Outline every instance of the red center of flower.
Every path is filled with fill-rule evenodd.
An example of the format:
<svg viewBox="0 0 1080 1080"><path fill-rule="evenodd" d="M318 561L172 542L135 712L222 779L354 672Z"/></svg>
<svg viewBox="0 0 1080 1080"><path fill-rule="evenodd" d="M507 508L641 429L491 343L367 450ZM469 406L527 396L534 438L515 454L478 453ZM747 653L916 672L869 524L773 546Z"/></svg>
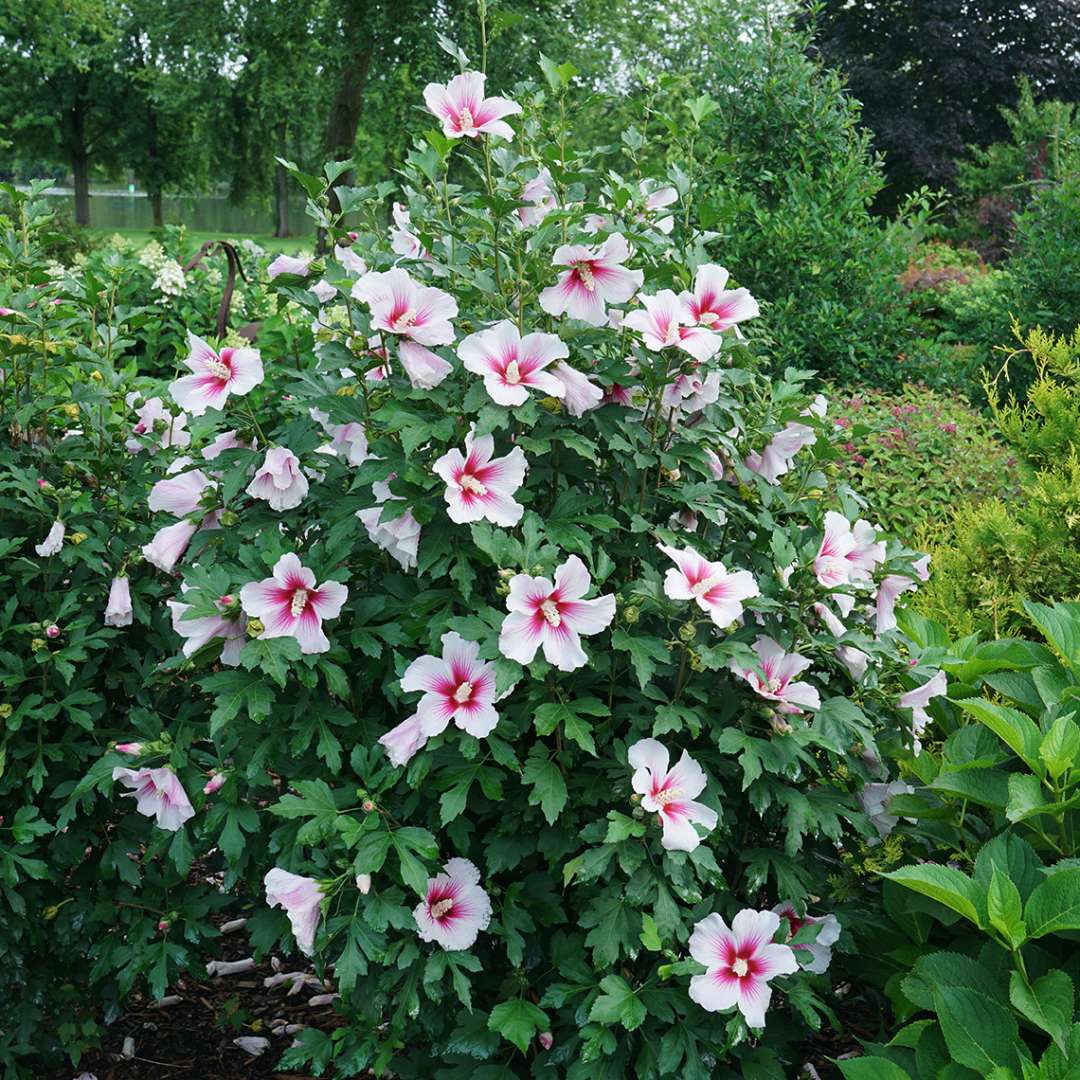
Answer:
<svg viewBox="0 0 1080 1080"><path fill-rule="evenodd" d="M443 918L452 910L454 903L453 899L448 897L438 901L430 906L430 913L432 918L439 919Z"/></svg>
<svg viewBox="0 0 1080 1080"><path fill-rule="evenodd" d="M469 681L464 681L457 687L452 696L454 701L460 704L464 704L471 699L473 691L473 684Z"/></svg>
<svg viewBox="0 0 1080 1080"><path fill-rule="evenodd" d="M461 110L459 117L459 130L470 130L474 128L474 119L470 110L466 107Z"/></svg>
<svg viewBox="0 0 1080 1080"><path fill-rule="evenodd" d="M302 614L306 607L308 602L308 591L303 588L297 588L293 594L290 603L290 613L294 619Z"/></svg>
<svg viewBox="0 0 1080 1080"><path fill-rule="evenodd" d="M731 965L731 970L733 974L740 978L746 977L749 972L749 965L747 960L742 957L737 957Z"/></svg>
<svg viewBox="0 0 1080 1080"><path fill-rule="evenodd" d="M403 331L413 326L416 320L417 312L412 307L394 317L391 328L395 331Z"/></svg>

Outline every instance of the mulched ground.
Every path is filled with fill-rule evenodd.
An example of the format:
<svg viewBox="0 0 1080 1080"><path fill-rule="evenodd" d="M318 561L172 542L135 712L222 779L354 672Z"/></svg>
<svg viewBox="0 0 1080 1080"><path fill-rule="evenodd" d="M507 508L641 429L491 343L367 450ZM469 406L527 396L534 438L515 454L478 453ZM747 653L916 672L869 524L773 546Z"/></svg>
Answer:
<svg viewBox="0 0 1080 1080"><path fill-rule="evenodd" d="M334 988L306 983L291 995L289 982L267 989L263 980L282 972L307 971L314 980L314 971L300 959L272 956L263 964L242 973L200 979L184 976L168 991L182 1000L166 1008L157 1007L147 996L133 995L124 1014L110 1026L101 1050L86 1055L77 1069L51 1074L48 1080L70 1080L82 1070L104 1080L243 1080L274 1077L278 1080L316 1080L304 1073L275 1072L275 1065L297 1035L274 1030L293 1025L331 1029L340 1021L331 1004L310 1006L309 1000ZM239 960L252 956L243 928L222 938L222 960ZM233 1043L238 1036L267 1038L271 1046L256 1057Z"/></svg>

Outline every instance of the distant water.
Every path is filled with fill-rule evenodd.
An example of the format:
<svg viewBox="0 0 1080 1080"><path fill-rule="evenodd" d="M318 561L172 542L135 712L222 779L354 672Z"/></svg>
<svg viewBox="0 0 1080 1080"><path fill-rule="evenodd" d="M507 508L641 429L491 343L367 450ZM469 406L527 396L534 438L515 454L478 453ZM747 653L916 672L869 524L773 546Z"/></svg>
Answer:
<svg viewBox="0 0 1080 1080"><path fill-rule="evenodd" d="M272 234L276 228L272 206L233 204L226 197L211 195L189 196L167 196L162 199L165 224L184 224L191 230L208 232L258 234ZM95 228L108 230L148 229L153 227L152 203L144 192L130 193L123 189L92 190L90 194L90 224ZM312 223L305 213L305 201L302 195L289 201L290 233L303 234L312 230ZM55 187L45 193L48 199L74 219L74 192L69 188Z"/></svg>

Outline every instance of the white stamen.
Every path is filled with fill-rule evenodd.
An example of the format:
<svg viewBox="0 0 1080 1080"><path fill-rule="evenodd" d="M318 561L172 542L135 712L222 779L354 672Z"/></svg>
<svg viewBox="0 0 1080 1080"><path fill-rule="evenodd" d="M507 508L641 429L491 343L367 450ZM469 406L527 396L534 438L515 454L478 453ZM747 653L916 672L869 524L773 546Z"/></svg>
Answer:
<svg viewBox="0 0 1080 1080"><path fill-rule="evenodd" d="M472 695L473 687L471 682L465 681L460 684L454 692L452 696L457 703L462 704L469 701Z"/></svg>
<svg viewBox="0 0 1080 1080"><path fill-rule="evenodd" d="M680 339L678 322L672 321L668 327L664 341L664 346L672 346L678 343Z"/></svg>
<svg viewBox="0 0 1080 1080"><path fill-rule="evenodd" d="M460 131L472 130L475 126L471 111L467 108L462 108L459 115L458 125Z"/></svg>
<svg viewBox="0 0 1080 1080"><path fill-rule="evenodd" d="M720 317L716 312L710 311L705 311L700 313L698 321L701 325L710 326L719 321Z"/></svg>
<svg viewBox="0 0 1080 1080"><path fill-rule="evenodd" d="M222 360L217 357L207 358L204 362L206 367L210 374L219 379L229 379L231 376L231 369Z"/></svg>
<svg viewBox="0 0 1080 1080"><path fill-rule="evenodd" d="M738 977L745 977L748 973L748 962L743 957L738 957L733 963L731 967L732 972Z"/></svg>
<svg viewBox="0 0 1080 1080"><path fill-rule="evenodd" d="M308 600L308 590L300 588L294 592L290 602L290 612L292 617L296 618L300 616L306 608Z"/></svg>
<svg viewBox="0 0 1080 1080"><path fill-rule="evenodd" d="M772 677L767 680L766 686L769 691L773 693L778 693L782 688L783 684L783 680L778 677Z"/></svg>
<svg viewBox="0 0 1080 1080"><path fill-rule="evenodd" d="M431 906L430 913L433 918L441 918L453 909L454 902L452 898L446 898Z"/></svg>
<svg viewBox="0 0 1080 1080"><path fill-rule="evenodd" d="M703 596L713 589L720 581L719 576L714 575L702 579L691 587L691 591L694 596Z"/></svg>
<svg viewBox="0 0 1080 1080"><path fill-rule="evenodd" d="M680 797L680 789L673 787L667 789L655 792L652 797L654 801L662 807L666 806L671 802Z"/></svg>
<svg viewBox="0 0 1080 1080"><path fill-rule="evenodd" d="M505 380L508 384L513 385L520 383L521 379L520 369L516 360L512 360L507 366L505 370Z"/></svg>
<svg viewBox="0 0 1080 1080"><path fill-rule="evenodd" d="M595 291L595 281L591 264L588 262L584 261L576 264L576 267L579 278L586 289L591 292Z"/></svg>
<svg viewBox="0 0 1080 1080"><path fill-rule="evenodd" d="M417 315L415 309L410 308L395 318L392 325L393 331L401 331L410 328L415 322Z"/></svg>
<svg viewBox="0 0 1080 1080"><path fill-rule="evenodd" d="M560 626L562 621L557 602L549 598L540 605L540 610L548 624L556 628Z"/></svg>
<svg viewBox="0 0 1080 1080"><path fill-rule="evenodd" d="M487 487L474 476L464 472L457 483L463 491L471 492L478 496L485 496L488 492Z"/></svg>

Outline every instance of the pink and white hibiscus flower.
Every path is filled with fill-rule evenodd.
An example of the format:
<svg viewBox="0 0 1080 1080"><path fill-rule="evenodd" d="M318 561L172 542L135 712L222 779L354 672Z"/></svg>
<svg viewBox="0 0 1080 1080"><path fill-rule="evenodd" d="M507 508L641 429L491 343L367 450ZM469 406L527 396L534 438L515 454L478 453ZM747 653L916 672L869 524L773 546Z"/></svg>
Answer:
<svg viewBox="0 0 1080 1080"><path fill-rule="evenodd" d="M848 582L854 564L847 558L856 548L856 540L849 522L842 514L834 511L828 511L825 516L824 534L814 561L814 571L819 583L829 589Z"/></svg>
<svg viewBox="0 0 1080 1080"><path fill-rule="evenodd" d="M557 207L557 202L552 185L553 181L549 171L545 168L540 170L537 176L527 182L522 189L521 196L522 201L533 203L528 207L521 207L516 211L520 224L525 227L537 226L549 213Z"/></svg>
<svg viewBox="0 0 1080 1080"><path fill-rule="evenodd" d="M390 230L392 251L404 257L414 259L430 258L419 239L411 230L411 220L409 211L399 203L395 201L392 206L392 215L394 224Z"/></svg>
<svg viewBox="0 0 1080 1080"><path fill-rule="evenodd" d="M800 917L792 903L788 900L771 909L787 924L787 935L788 941L806 926L818 926L817 937L812 941L789 944L791 949L809 954L810 962L802 969L815 974L822 974L826 972L831 961L832 951L831 947L840 938L841 926L836 916L831 913L820 917L811 916L808 912Z"/></svg>
<svg viewBox="0 0 1080 1080"><path fill-rule="evenodd" d="M498 715L493 703L496 699L495 665L479 660L479 644L462 639L455 631L442 636L443 657L424 655L411 663L401 678L401 689L406 692L423 691L423 696L415 707L422 733L427 739L440 734L452 720L456 726L477 738L483 738L490 734L498 722Z"/></svg>
<svg viewBox="0 0 1080 1080"><path fill-rule="evenodd" d="M113 578L110 589L104 616L104 625L112 627L121 627L130 626L133 621L133 612L129 580L126 574L120 574Z"/></svg>
<svg viewBox="0 0 1080 1080"><path fill-rule="evenodd" d="M500 630L499 647L503 655L525 665L531 662L541 646L546 660L562 671L573 671L587 663L587 657L580 644L580 637L599 633L609 625L615 615L616 603L614 595L606 595L587 600L583 599L592 584L589 572L579 557L574 554L555 570L554 585L548 578L517 574L509 580L508 613Z"/></svg>
<svg viewBox="0 0 1080 1080"><path fill-rule="evenodd" d="M915 740L913 745L917 754L921 749L920 737L927 725L932 721L926 710L931 698L947 695L947 674L941 669L932 678L922 685L907 692L900 697L898 703L901 708L910 708L912 712L912 729Z"/></svg>
<svg viewBox="0 0 1080 1080"><path fill-rule="evenodd" d="M268 265L267 270L268 277L272 280L278 276L284 274L301 277L307 277L310 273L310 267L313 260L309 258L301 258L280 254Z"/></svg>
<svg viewBox="0 0 1080 1080"><path fill-rule="evenodd" d="M772 942L780 924L780 916L775 912L744 909L735 916L730 929L719 914L711 914L696 924L689 941L689 950L693 958L706 966L707 972L692 977L689 989L691 999L708 1011L723 1011L736 1006L750 1028L764 1028L772 991L768 983L773 977L796 973L798 962L791 947Z"/></svg>
<svg viewBox="0 0 1080 1080"><path fill-rule="evenodd" d="M324 893L320 882L276 867L267 872L264 878L267 902L270 907L280 907L284 909L289 919L297 945L305 955L312 956L315 936L321 917L321 905Z"/></svg>
<svg viewBox="0 0 1080 1080"><path fill-rule="evenodd" d="M51 526L46 538L34 548L37 555L41 557L49 557L59 553L63 545L66 529L65 524L59 520L55 520Z"/></svg>
<svg viewBox="0 0 1080 1080"><path fill-rule="evenodd" d="M897 795L906 794L913 794L915 789L902 781L897 780L886 783L866 783L858 796L861 806L881 838L888 836L899 821L899 817L886 812L892 798Z"/></svg>
<svg viewBox="0 0 1080 1080"><path fill-rule="evenodd" d="M745 458L744 463L747 468L763 477L769 484L777 484L780 476L788 472L792 461L800 449L816 443L816 435L810 426L795 422L789 422L782 431L776 434L761 453L752 452Z"/></svg>
<svg viewBox="0 0 1080 1080"><path fill-rule="evenodd" d="M175 633L185 639L182 651L184 656L189 657L217 638L223 641L219 661L226 666L238 666L242 649L246 638L247 619L232 596L223 596L214 604L220 614L203 616L187 617L192 605L174 600L166 600L171 613L172 626Z"/></svg>
<svg viewBox="0 0 1080 1080"><path fill-rule="evenodd" d="M645 197L645 212L643 216L646 220L658 211L676 203L678 199L677 189L670 185L654 186L655 182L643 179L638 186ZM669 214L654 222L655 227L666 235L672 232L674 225L674 217Z"/></svg>
<svg viewBox="0 0 1080 1080"><path fill-rule="evenodd" d="M351 245L344 246L335 244L334 251L334 258L347 272L361 276L367 273L367 264L353 249Z"/></svg>
<svg viewBox="0 0 1080 1080"><path fill-rule="evenodd" d="M886 543L877 539L877 529L864 519L858 519L852 527L854 546L845 556L851 567L850 575L852 580L869 580L876 566L884 561L886 556Z"/></svg>
<svg viewBox="0 0 1080 1080"><path fill-rule="evenodd" d="M867 669L870 658L865 652L849 645L837 645L836 650L836 657L847 669L852 679L857 682L861 680ZM837 616L823 603L814 603L814 611L835 637L840 638L847 633L847 628Z"/></svg>
<svg viewBox="0 0 1080 1080"><path fill-rule="evenodd" d="M522 485L527 467L524 452L518 446L503 458L494 458L494 439L492 435L476 436L471 429L465 440L465 454L454 447L432 465L434 471L446 484L444 495L450 519L459 524L485 519L497 525L513 527L521 518L525 508L511 497Z"/></svg>
<svg viewBox="0 0 1080 1080"><path fill-rule="evenodd" d="M419 714L414 714L380 737L378 741L386 750L391 763L396 767L403 767L427 743L427 737L423 734Z"/></svg>
<svg viewBox="0 0 1080 1080"><path fill-rule="evenodd" d="M662 396L662 403L669 408L688 414L697 412L718 400L721 384L721 374L717 371L708 372L703 378L699 370L700 365L694 361L693 370L687 373L680 373L664 389Z"/></svg>
<svg viewBox="0 0 1080 1080"><path fill-rule="evenodd" d="M404 269L395 268L382 272L370 271L352 286L352 297L370 306L372 329L408 338L424 346L451 344L455 338L451 320L458 315L458 304L451 295L437 288L419 284Z"/></svg>
<svg viewBox="0 0 1080 1080"><path fill-rule="evenodd" d="M723 331L741 322L759 315L759 305L746 288L725 290L729 275L725 268L712 264L706 264L697 269L693 291L680 294L688 313L694 323L718 331Z"/></svg>
<svg viewBox="0 0 1080 1080"><path fill-rule="evenodd" d="M663 830L661 843L664 849L691 852L699 846L701 838L693 826L695 822L701 824L707 833L715 827L718 819L715 810L693 800L706 788L707 778L702 768L685 750L677 764L669 769L669 751L656 739L646 738L635 743L628 751L628 763L635 771L632 778L632 787L641 797L641 805L644 810L657 814Z"/></svg>
<svg viewBox="0 0 1080 1080"><path fill-rule="evenodd" d="M179 406L195 416L201 416L209 409L222 410L231 393L240 397L248 393L263 380L264 372L259 352L255 349L226 347L217 352L207 342L188 331L189 354L183 363L193 372L171 383L169 389L172 396Z"/></svg>
<svg viewBox="0 0 1080 1080"><path fill-rule="evenodd" d="M475 138L483 134L495 135L510 141L514 136L513 129L505 122L504 117L521 113L521 106L517 103L501 97L484 97L486 76L478 72L466 72L456 76L447 84L430 83L425 87L424 98L427 109L441 121L444 135L452 139L464 137Z"/></svg>
<svg viewBox="0 0 1080 1080"><path fill-rule="evenodd" d="M760 697L777 703L777 710L782 713L801 714L804 708L820 708L820 697L817 689L807 683L791 681L801 672L807 669L811 663L809 659L797 653L788 653L772 638L762 635L755 640L753 650L758 656L761 671L742 667L737 660L730 661L729 666L732 671L744 677Z"/></svg>
<svg viewBox="0 0 1080 1080"><path fill-rule="evenodd" d="M452 365L430 349L413 341L400 340L398 346L398 355L403 368L413 387L420 389L432 389L440 385L453 370Z"/></svg>
<svg viewBox="0 0 1080 1080"><path fill-rule="evenodd" d="M385 522L381 520L383 512L381 505L389 501L399 501L402 497L392 494L388 483L374 482L372 486L373 494L380 505L358 511L356 515L364 525L370 539L397 561L406 571L417 566L419 540L422 528L409 509Z"/></svg>
<svg viewBox="0 0 1080 1080"><path fill-rule="evenodd" d="M875 603L875 628L878 635L896 628L895 607L898 599L903 592L916 590L918 586L915 580L906 575L890 574L884 577L879 585Z"/></svg>
<svg viewBox="0 0 1080 1080"><path fill-rule="evenodd" d="M221 453L233 449L255 450L258 446L254 439L248 444L239 439L237 431L233 429L225 432L218 436L200 452L205 460L215 460Z"/></svg>
<svg viewBox="0 0 1080 1080"><path fill-rule="evenodd" d="M288 553L281 556L273 568L272 577L243 585L240 593L243 610L249 617L259 619L264 625L260 638L291 636L296 638L303 653L308 654L326 652L331 646L322 628L323 620L337 618L348 595L348 587L334 580L316 586L315 573L302 565L296 554Z"/></svg>
<svg viewBox="0 0 1080 1080"><path fill-rule="evenodd" d="M132 453L138 453L146 448L145 443L137 436L150 435L158 436L159 445L162 449L173 447L184 448L191 444L191 435L186 429L188 416L182 411L175 417L164 406L161 398L154 397L145 401L143 405L134 409L139 419L132 429L131 436L125 443L126 449ZM136 393L126 397L129 404L140 396Z"/></svg>
<svg viewBox="0 0 1080 1080"><path fill-rule="evenodd" d="M681 550L660 543L657 547L677 565L665 573L664 593L671 599L695 601L702 611L707 612L714 623L721 628L727 627L743 615L742 601L759 595L759 588L752 574L744 570L729 573L721 562L709 562L689 545Z"/></svg>
<svg viewBox="0 0 1080 1080"><path fill-rule="evenodd" d="M701 363L712 357L721 345L721 338L709 330L695 324L692 316L673 291L665 289L653 296L642 295L639 299L645 308L629 312L623 319L623 326L641 332L645 345L652 351L660 351L668 347L676 347L688 353Z"/></svg>
<svg viewBox="0 0 1080 1080"><path fill-rule="evenodd" d="M437 942L445 951L456 951L467 949L473 945L480 931L488 927L492 912L489 896L480 886L480 872L472 862L463 858L452 858L443 867L444 872L428 880L425 898L413 911L421 940Z"/></svg>
<svg viewBox="0 0 1080 1080"><path fill-rule="evenodd" d="M602 246L564 245L557 249L553 258L553 265L570 267L560 275L557 284L542 291L539 297L540 307L553 316L568 315L596 326L604 325L607 304L625 303L631 299L643 283L644 276L641 270L628 270L622 265L630 255L629 245L621 234L615 233L608 237Z"/></svg>
<svg viewBox="0 0 1080 1080"><path fill-rule="evenodd" d="M159 529L150 542L142 546L141 551L145 559L158 569L166 573L171 573L186 550L193 536L199 529L199 525L186 520L182 520L170 525Z"/></svg>
<svg viewBox="0 0 1080 1080"><path fill-rule="evenodd" d="M469 336L459 344L457 351L466 370L482 376L486 390L497 404L508 406L522 405L527 401L530 388L543 394L561 398L565 395L564 383L544 369L553 362L564 359L570 354L567 346L554 334L534 332L522 337L516 325L507 319Z"/></svg>
<svg viewBox="0 0 1080 1080"><path fill-rule="evenodd" d="M217 485L199 469L180 471L192 463L189 457L180 457L168 468L171 475L154 483L148 497L148 508L153 512L166 512L178 517L187 517L197 513L206 493Z"/></svg>
<svg viewBox="0 0 1080 1080"><path fill-rule="evenodd" d="M559 380L563 387L563 394L558 396L562 397L564 407L571 416L578 417L601 404L604 396L602 389L581 373L563 361L559 361L551 370L553 375Z"/></svg>
<svg viewBox="0 0 1080 1080"><path fill-rule="evenodd" d="M329 423L329 414L312 407L309 412L313 420L319 423L332 441L325 446L318 448L320 452L344 456L350 465L358 466L370 459L365 427L361 422L352 421L342 424Z"/></svg>
<svg viewBox="0 0 1080 1080"><path fill-rule="evenodd" d="M123 796L136 798L136 810L145 816L155 818L157 827L174 832L180 829L186 821L193 817L195 812L179 779L170 768L164 767L155 769L145 768L137 770L115 767L111 778L132 789Z"/></svg>
<svg viewBox="0 0 1080 1080"><path fill-rule="evenodd" d="M280 511L294 508L300 504L308 493L309 485L296 455L285 447L272 447L266 451L264 460L246 489L247 494L267 502L272 509Z"/></svg>

